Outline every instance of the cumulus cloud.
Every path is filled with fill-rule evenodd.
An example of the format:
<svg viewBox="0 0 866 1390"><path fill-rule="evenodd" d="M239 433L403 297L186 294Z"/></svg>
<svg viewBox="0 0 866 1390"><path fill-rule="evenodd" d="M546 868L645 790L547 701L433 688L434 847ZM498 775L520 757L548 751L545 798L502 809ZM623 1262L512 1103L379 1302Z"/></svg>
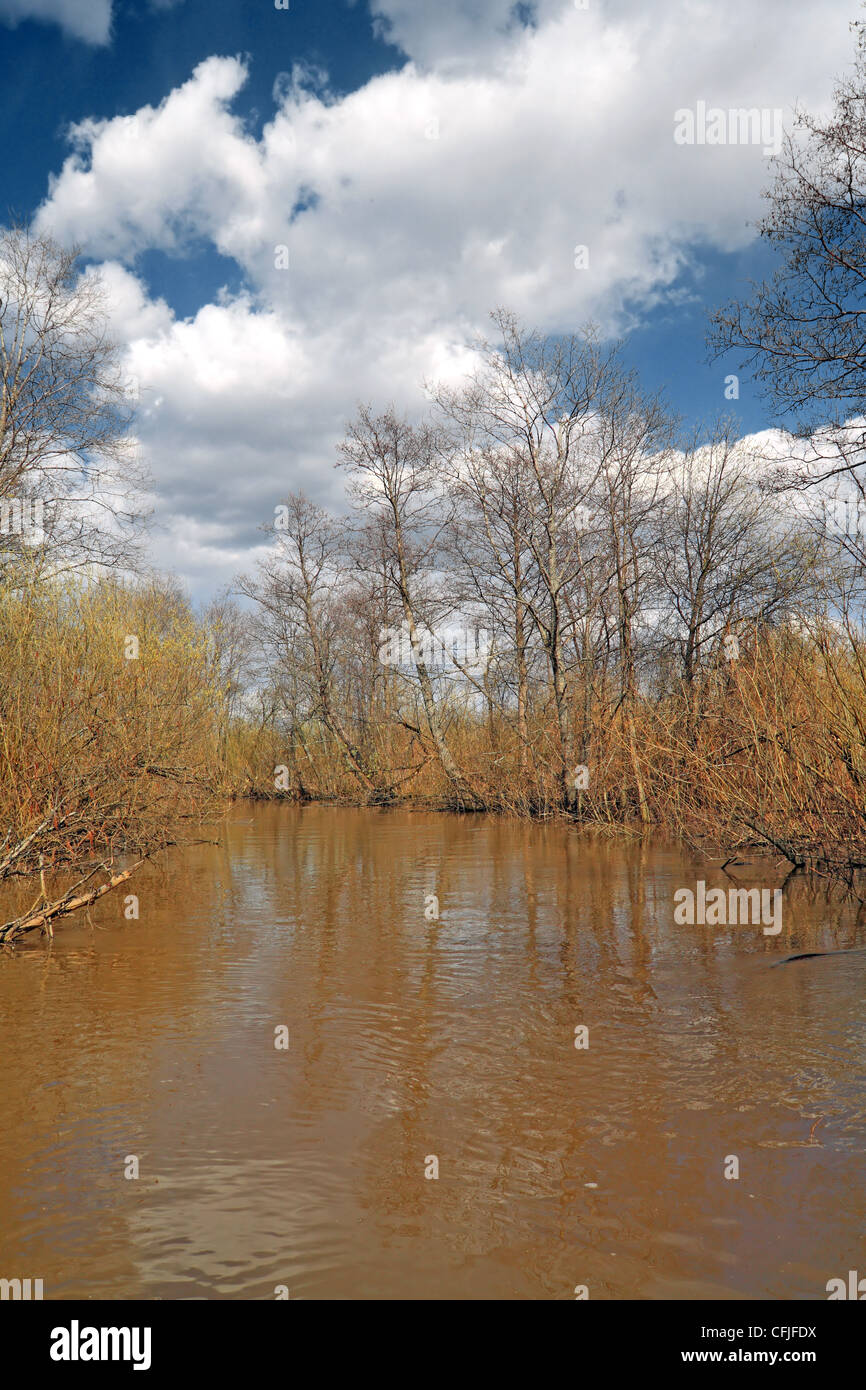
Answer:
<svg viewBox="0 0 866 1390"><path fill-rule="evenodd" d="M792 24L790 0L734 0L722 11L700 0L687 0L668 15L628 1L584 10L553 0L517 7L494 0L421 7L404 0L377 0L373 11L413 60L337 100L318 76L298 69L274 89L277 108L257 139L235 109L247 72L238 57L210 57L158 106L106 121L83 121L71 130L72 150L38 214L38 224L106 262L133 371L143 382L142 437L171 526L217 524L203 550L241 551L286 488L303 484L326 501L333 497L332 446L358 397L417 406L421 379L453 372L466 358L466 341L499 303L549 331L571 331L592 316L611 332L627 327L682 292L681 273L707 247L729 252L747 244L769 170L759 145L683 146L674 142L674 111L702 100L724 107L790 108L796 98L821 107L850 52L849 0L828 0L819 12L799 5ZM184 323L165 306L150 304L137 275L141 252L192 253L203 240L240 266L246 290L239 296L224 294Z"/></svg>
<svg viewBox="0 0 866 1390"><path fill-rule="evenodd" d="M418 408L423 404L420 379L432 367L436 375L456 379L468 366L467 350L429 333L410 347L369 330L364 340L369 361L359 364L357 338L334 326L324 325L317 331L243 295L205 306L187 320L176 319L164 303L149 300L139 280L116 262L98 267L112 296L114 335L127 344L126 367L139 389L136 434L156 487L150 501L155 513L154 554L156 562L182 571L200 592L207 592L247 564L266 542L259 525L273 519L276 504L289 488L300 487L333 507L340 507L341 485L332 463L344 420L358 398L379 399L384 381L393 397Z"/></svg>
<svg viewBox="0 0 866 1390"><path fill-rule="evenodd" d="M685 5L676 24L666 18L610 26L600 14L567 8L542 25L513 34L502 70L465 76L420 71L411 63L336 101L309 88L302 77L282 89L280 108L256 141L231 109L247 73L237 58L209 58L160 105L127 117L79 123L71 132L74 151L53 183L39 220L96 254L131 261L144 247L176 250L200 236L237 261L268 302L289 302L306 315L338 312L454 317L455 308L473 318L501 299L551 325L580 314L613 315L651 302L676 278L696 244L731 250L746 244L768 168L759 144L685 148L673 140L674 110L697 101L787 110L797 95L827 100L828 78L848 56L847 0L838 0L780 33L778 0L756 13L741 4L725 8L731 25L721 33L697 5ZM282 243L291 249L291 275L273 274L274 247ZM575 274L574 246L588 246L589 271ZM781 50L781 60L768 68L763 40Z"/></svg>
<svg viewBox="0 0 866 1390"><path fill-rule="evenodd" d="M26 19L58 24L70 36L95 45L104 45L109 41L112 12L112 0L0 0L0 21L13 26Z"/></svg>

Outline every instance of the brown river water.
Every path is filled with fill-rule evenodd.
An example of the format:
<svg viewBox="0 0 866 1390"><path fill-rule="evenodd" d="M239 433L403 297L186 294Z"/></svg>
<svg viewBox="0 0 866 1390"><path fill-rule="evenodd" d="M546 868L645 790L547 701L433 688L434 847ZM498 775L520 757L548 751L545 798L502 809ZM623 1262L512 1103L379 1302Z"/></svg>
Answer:
<svg viewBox="0 0 866 1390"><path fill-rule="evenodd" d="M177 850L126 886L139 897L139 920L125 920L121 893L57 930L53 944L31 937L0 957L0 1278L42 1278L45 1299L273 1299L280 1288L296 1299L571 1299L582 1285L591 1299L826 1298L827 1280L866 1266L866 953L771 965L791 950L866 944L854 912L797 882L785 890L782 933L765 937L761 926L676 925L673 895L677 888L729 881L678 848L588 837L564 826L397 811L244 805L234 809L217 845ZM780 885L783 875L760 860L734 871L745 884Z"/></svg>

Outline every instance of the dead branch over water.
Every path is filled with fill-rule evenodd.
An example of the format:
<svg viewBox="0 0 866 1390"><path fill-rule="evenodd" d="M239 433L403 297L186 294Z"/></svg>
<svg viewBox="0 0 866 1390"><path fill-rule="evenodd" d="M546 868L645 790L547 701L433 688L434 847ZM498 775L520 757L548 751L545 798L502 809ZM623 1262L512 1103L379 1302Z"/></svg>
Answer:
<svg viewBox="0 0 866 1390"><path fill-rule="evenodd" d="M0 945L5 945L34 930L44 931L49 938L54 937L53 924L56 919L78 912L91 906L106 894L126 882L144 861L140 861L121 872L113 875L105 882L82 893L78 891L87 880L99 872L107 872L108 866L104 864L99 866L60 898L52 902L45 901L39 906L13 920L0 925Z"/></svg>

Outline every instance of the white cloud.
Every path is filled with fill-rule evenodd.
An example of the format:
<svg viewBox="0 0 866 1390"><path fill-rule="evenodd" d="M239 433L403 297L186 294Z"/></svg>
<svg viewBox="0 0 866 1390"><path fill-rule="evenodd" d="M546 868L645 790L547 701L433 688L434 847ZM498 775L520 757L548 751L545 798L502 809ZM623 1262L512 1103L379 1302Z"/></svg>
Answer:
<svg viewBox="0 0 866 1390"><path fill-rule="evenodd" d="M0 20L12 26L26 19L57 24L71 36L95 45L105 45L109 39L112 13L112 0L0 0Z"/></svg>
<svg viewBox="0 0 866 1390"><path fill-rule="evenodd" d="M264 544L258 524L273 519L275 505L289 487L299 487L338 507L342 484L332 466L345 415L351 412L355 400L337 385L342 381L360 397L378 398L384 380L397 399L421 405L420 378L432 365L437 375L454 375L466 362L457 343L451 348L437 337L423 337L411 348L368 332L365 341L370 361L360 367L356 336L329 326L313 331L243 296L204 306L192 319L176 321L163 303L151 304L136 278L114 262L100 268L114 299L114 334L128 344L126 361L129 374L141 384L136 434L155 481L155 559L167 568L179 568L204 592L250 561L250 550Z"/></svg>
<svg viewBox="0 0 866 1390"><path fill-rule="evenodd" d="M175 91L156 109L145 106L132 115L101 121L85 120L70 129L70 139L76 152L65 162L61 176L50 180L50 199L39 220L54 225L60 234L86 240L88 252L129 259L147 246L174 250L194 234L218 239L227 216L226 199L235 199L254 176L257 156L255 143L245 140L240 122L228 113L227 104L245 81L245 69L237 59L212 58L199 65L190 80Z"/></svg>
<svg viewBox="0 0 866 1390"><path fill-rule="evenodd" d="M520 28L540 25L555 16L576 8L574 0L530 0L522 5L515 0L439 0L435 6L418 5L417 0L371 0L370 8L377 33L423 66L465 68L498 59Z"/></svg>
<svg viewBox="0 0 866 1390"><path fill-rule="evenodd" d="M453 318L456 308L475 318L498 299L548 322L587 313L614 314L629 300L651 299L675 278L696 242L730 250L746 244L768 168L759 146L681 147L673 141L674 111L701 99L722 104L788 108L799 94L826 101L831 75L848 56L847 0L837 0L779 36L779 0L748 20L742 2L728 7L730 28L720 33L696 5L684 7L692 27L642 19L625 26L607 26L599 14L568 9L539 29L512 37L505 66L492 73L450 76L406 65L336 102L298 85L285 92L278 114L255 141L230 107L245 79L244 65L236 58L210 58L157 108L144 107L132 117L78 124L71 133L76 148L52 187L40 220L85 245L90 253L130 260L145 246L174 250L200 236L237 261L269 303L289 302L306 315L340 312ZM272 267L276 244L290 246L293 271L281 280ZM577 243L589 246L590 271L576 273L572 260ZM783 49L783 61L768 67L764 55L771 38Z"/></svg>
<svg viewBox="0 0 866 1390"><path fill-rule="evenodd" d="M723 9L692 0L661 16L629 0L609 12L551 0L535 5L536 29L508 22L513 9L498 0L421 7L404 0L376 0L415 61L338 100L302 71L278 86L279 110L256 140L232 108L247 74L236 57L209 58L158 107L74 127L72 154L51 186L37 222L108 262L121 331L148 401L141 434L173 526L215 515L227 550L242 549L285 488L301 483L326 498L333 493L332 446L358 397L417 404L419 381L458 361L467 337L499 303L550 331L575 329L592 314L608 327L624 327L666 297L698 248L737 249L748 242L769 166L756 146L682 147L673 142L674 111L702 99L722 106L790 107L795 99L826 105L834 76L850 58L849 0L827 0L820 11L785 0L733 0ZM204 307L189 322L175 322L165 305L150 305L132 272L139 252L156 247L176 256L203 239L241 266L248 292ZM576 245L589 247L589 270L574 268ZM290 269L275 269L275 248L289 247Z"/></svg>

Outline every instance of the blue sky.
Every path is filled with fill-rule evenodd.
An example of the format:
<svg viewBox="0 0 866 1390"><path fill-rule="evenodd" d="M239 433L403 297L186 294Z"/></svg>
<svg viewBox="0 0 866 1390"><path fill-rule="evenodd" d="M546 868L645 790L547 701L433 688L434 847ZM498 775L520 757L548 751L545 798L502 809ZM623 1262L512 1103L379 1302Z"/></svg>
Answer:
<svg viewBox="0 0 866 1390"><path fill-rule="evenodd" d="M198 596L227 581L261 551L259 528L287 488L299 486L337 507L340 483L332 468L334 445L359 399L421 409L421 380L454 379L472 363L470 342L498 303L550 333L568 333L593 317L607 333L628 332L626 356L690 420L707 419L726 407L723 379L737 364L706 364L706 311L764 274L769 262L753 236L770 162L755 143L680 148L673 140L674 112L700 102L790 112L796 101L827 110L835 77L851 59L855 0L826 0L819 10L798 0L732 0L723 8L703 0L544 1L516 6L509 0L292 0L288 12L260 0L0 0L4 210L76 244L109 288L114 330L141 390L140 448L153 478L154 560L180 573ZM747 432L777 424L743 372L736 409ZM575 268L576 245L589 248L589 266ZM276 268L277 248L288 249L289 269Z"/></svg>

